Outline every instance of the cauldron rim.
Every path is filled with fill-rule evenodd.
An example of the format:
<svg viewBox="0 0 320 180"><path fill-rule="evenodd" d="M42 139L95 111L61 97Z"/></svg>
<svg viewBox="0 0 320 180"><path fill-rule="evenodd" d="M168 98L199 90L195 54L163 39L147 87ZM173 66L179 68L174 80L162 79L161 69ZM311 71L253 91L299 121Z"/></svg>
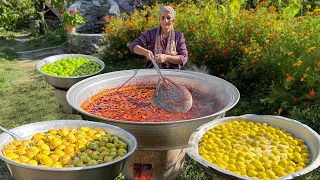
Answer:
<svg viewBox="0 0 320 180"><path fill-rule="evenodd" d="M112 119L96 116L85 111L80 107L74 107L74 106L69 100L70 95L74 90L79 84L84 83L98 77L103 76L106 74L110 74L114 73L114 74L122 72L129 72L141 70L144 71L149 71L153 69L130 69L132 70L128 70L116 71L107 73L94 76L81 81L73 85L68 91L66 95L68 104L72 107L77 111L90 117L95 118L100 120L100 122L105 121L114 122L122 124L143 125L164 125L173 124L171 125L190 122L196 121L201 119L213 117L224 113L230 110L231 109L239 102L240 98L240 93L239 91L234 85L227 81L221 78L207 74L202 73L193 71L185 70L180 70L177 72L179 72L198 75L205 76L218 79L223 82L227 84L235 90L237 95L237 99L231 101L227 104L220 110L212 114L205 116L190 119L162 122L139 122L135 121L119 120ZM175 72L178 70L166 69L161 69L164 75L167 72Z"/></svg>

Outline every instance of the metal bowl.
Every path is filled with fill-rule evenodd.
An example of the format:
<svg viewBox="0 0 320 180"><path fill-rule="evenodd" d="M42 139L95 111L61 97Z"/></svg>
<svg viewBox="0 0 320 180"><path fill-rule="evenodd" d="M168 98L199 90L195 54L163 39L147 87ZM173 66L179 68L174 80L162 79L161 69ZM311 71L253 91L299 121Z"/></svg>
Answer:
<svg viewBox="0 0 320 180"><path fill-rule="evenodd" d="M240 116L228 117L212 121L207 123L200 127L191 135L186 152L193 160L197 161L204 170L208 173L215 177L215 179L246 179L253 180L254 178L249 177L236 174L221 168L208 162L199 155L198 149L198 145L202 137L207 131L216 126L237 120L240 118L245 121L250 121L256 123L266 123L269 125L283 129L297 137L301 138L307 145L311 154L311 158L310 163L307 167L302 170L289 175L277 179L280 180L296 179L301 176L319 167L320 163L320 136L316 132L306 125L303 124L298 121L279 116L257 115L249 115Z"/></svg>
<svg viewBox="0 0 320 180"><path fill-rule="evenodd" d="M136 77L131 80L131 83L156 83L158 80L158 75L154 69L141 69L137 70L129 70L107 73L92 77L79 82L71 87L67 93L67 101L73 108L81 114L83 119L85 119L107 123L120 127L130 132L137 138L138 144L138 150L162 150L179 149L187 147L188 140L192 132L201 125L214 119L224 117L225 113L236 105L239 100L240 96L239 92L235 86L228 82L220 78L205 74L191 71L162 70L163 75L169 78L179 84L194 87L200 89L200 91L216 96L221 106L217 112L210 115L198 118L172 122L130 122L99 117L88 113L80 107L85 100L98 92L107 88L113 88L121 85L136 73Z"/></svg>
<svg viewBox="0 0 320 180"><path fill-rule="evenodd" d="M10 130L18 135L25 138L29 138L33 135L40 132L45 132L51 129L57 129L65 127L70 128L77 128L82 126L93 127L97 127L107 131L107 132L118 137L126 143L127 143L129 149L127 154L119 159L111 162L92 166L69 168L47 168L35 166L31 166L24 164L18 163L9 159L5 157L0 152L0 159L6 162L6 164L10 172L13 177L19 180L86 180L90 179L99 180L114 180L119 174L122 170L126 160L129 158L136 149L137 143L135 138L133 135L122 129L114 126L103 123L94 122L79 120L54 120L52 121L48 121L33 123L21 126ZM14 140L11 136L3 132L0 136L0 150L5 145Z"/></svg>
<svg viewBox="0 0 320 180"><path fill-rule="evenodd" d="M57 88L65 89L69 89L71 86L80 81L87 78L101 73L101 72L105 67L105 65L103 61L95 57L87 55L77 54L60 54L62 55L57 55L48 57L43 59L36 64L36 67L37 71L41 73L44 77L47 83ZM77 76L67 77L50 75L42 72L40 69L42 66L48 63L53 63L58 60L60 60L65 58L69 58L72 57L82 57L87 58L99 64L100 65L100 69L99 71L92 74L81 76Z"/></svg>

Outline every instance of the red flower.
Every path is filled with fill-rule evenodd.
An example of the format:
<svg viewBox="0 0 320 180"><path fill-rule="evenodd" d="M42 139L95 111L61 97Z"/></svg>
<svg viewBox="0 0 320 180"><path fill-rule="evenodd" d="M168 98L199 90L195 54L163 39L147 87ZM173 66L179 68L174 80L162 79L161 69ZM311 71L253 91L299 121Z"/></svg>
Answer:
<svg viewBox="0 0 320 180"><path fill-rule="evenodd" d="M60 10L60 14L61 16L64 12L64 10Z"/></svg>
<svg viewBox="0 0 320 180"><path fill-rule="evenodd" d="M298 98L293 98L294 103L296 103L300 100Z"/></svg>
<svg viewBox="0 0 320 180"><path fill-rule="evenodd" d="M309 95L310 93L311 98L312 97L317 93L313 90L314 89L310 90Z"/></svg>
<svg viewBox="0 0 320 180"><path fill-rule="evenodd" d="M70 10L69 13L72 14L74 13L74 10Z"/></svg>
<svg viewBox="0 0 320 180"><path fill-rule="evenodd" d="M108 15L104 17L105 22L106 21L109 21L110 19L110 17Z"/></svg>

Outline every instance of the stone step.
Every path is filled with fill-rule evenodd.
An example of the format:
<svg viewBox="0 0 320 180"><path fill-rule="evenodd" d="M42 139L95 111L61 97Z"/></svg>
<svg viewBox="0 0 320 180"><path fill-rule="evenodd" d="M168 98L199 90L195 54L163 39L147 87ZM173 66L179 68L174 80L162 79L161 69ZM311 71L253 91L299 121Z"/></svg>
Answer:
<svg viewBox="0 0 320 180"><path fill-rule="evenodd" d="M18 60L19 59L20 61L27 60L39 60L49 56L57 55L62 54L66 54L68 51L66 47L60 47L60 48L44 50L41 51L29 52L19 54Z"/></svg>

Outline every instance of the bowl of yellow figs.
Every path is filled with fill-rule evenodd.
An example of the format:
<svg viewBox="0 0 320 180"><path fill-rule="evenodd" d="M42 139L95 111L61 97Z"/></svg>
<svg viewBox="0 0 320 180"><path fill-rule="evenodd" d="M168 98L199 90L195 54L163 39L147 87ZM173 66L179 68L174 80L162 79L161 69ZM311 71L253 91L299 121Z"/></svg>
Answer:
<svg viewBox="0 0 320 180"><path fill-rule="evenodd" d="M39 122L23 125L9 130L23 138L21 139L15 139L5 132L0 135L0 159L5 161L7 167L13 177L18 180L86 180L90 179L99 180L114 180L121 172L124 166L126 159L131 156L137 146L137 142L134 136L128 132L120 128L104 123L80 120L54 120Z"/></svg>
<svg viewBox="0 0 320 180"><path fill-rule="evenodd" d="M297 121L280 116L257 115L247 114L249 115L226 117L214 120L199 127L190 137L186 152L202 168L215 179L230 179L234 180L241 179L276 179L280 180L297 179L319 167L320 163L320 136L308 126Z"/></svg>

